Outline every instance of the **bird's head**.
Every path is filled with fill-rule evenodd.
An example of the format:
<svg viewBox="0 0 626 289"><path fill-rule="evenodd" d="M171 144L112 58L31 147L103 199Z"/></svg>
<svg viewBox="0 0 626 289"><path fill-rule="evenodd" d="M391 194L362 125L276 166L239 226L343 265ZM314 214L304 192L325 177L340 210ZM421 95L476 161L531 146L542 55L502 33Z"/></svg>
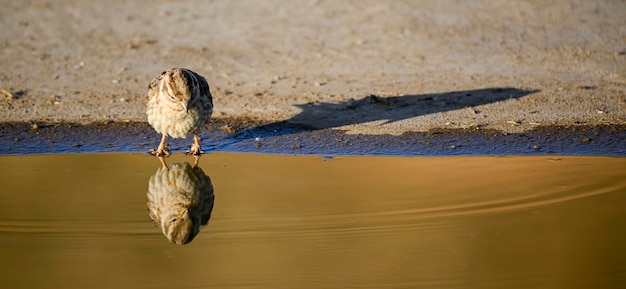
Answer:
<svg viewBox="0 0 626 289"><path fill-rule="evenodd" d="M199 225L194 219L190 217L188 209L182 209L178 214L164 218L162 220L161 228L163 233L168 239L171 242L178 245L184 245L192 241L199 232Z"/></svg>
<svg viewBox="0 0 626 289"><path fill-rule="evenodd" d="M194 94L197 94L198 87L197 80L185 70L176 68L165 71L160 82L160 91L166 100L174 104L186 112L188 112L189 104Z"/></svg>

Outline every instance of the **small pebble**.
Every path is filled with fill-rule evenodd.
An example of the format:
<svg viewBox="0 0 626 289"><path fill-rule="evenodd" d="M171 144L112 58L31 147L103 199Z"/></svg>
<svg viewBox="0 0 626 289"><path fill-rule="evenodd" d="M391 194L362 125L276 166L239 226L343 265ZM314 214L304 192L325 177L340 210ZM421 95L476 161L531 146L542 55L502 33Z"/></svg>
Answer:
<svg viewBox="0 0 626 289"><path fill-rule="evenodd" d="M350 98L352 99L347 100L346 105L346 109L353 109L357 108L358 105L357 102L354 98Z"/></svg>
<svg viewBox="0 0 626 289"><path fill-rule="evenodd" d="M542 148L538 145L534 145L533 148L536 152L537 151L541 149Z"/></svg>
<svg viewBox="0 0 626 289"><path fill-rule="evenodd" d="M17 99L17 97L13 92L3 89L1 90L0 91L3 95L4 95L6 99L8 99L12 100Z"/></svg>
<svg viewBox="0 0 626 289"><path fill-rule="evenodd" d="M591 139L589 138L583 138L582 142L587 143L591 141Z"/></svg>
<svg viewBox="0 0 626 289"><path fill-rule="evenodd" d="M220 129L227 132L228 133L232 134L236 134L238 132L238 128L234 126L229 125L225 125L221 127L220 128Z"/></svg>

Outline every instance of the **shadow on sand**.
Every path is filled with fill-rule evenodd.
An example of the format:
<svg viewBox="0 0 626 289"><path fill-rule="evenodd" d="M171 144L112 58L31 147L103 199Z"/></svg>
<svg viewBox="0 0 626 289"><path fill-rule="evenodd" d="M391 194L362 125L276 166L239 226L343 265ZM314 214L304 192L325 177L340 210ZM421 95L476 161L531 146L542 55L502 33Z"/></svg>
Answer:
<svg viewBox="0 0 626 289"><path fill-rule="evenodd" d="M370 95L357 100L351 99L347 101L338 103L312 103L295 105L303 111L288 120L251 128L240 132L237 138L245 138L253 136L281 135L297 132L331 128L374 121L386 121L383 123L390 123L424 115L460 109L511 99L517 99L539 91L540 90L526 90L508 87L494 87L481 89L432 94L409 95L386 97L379 97L375 95Z"/></svg>

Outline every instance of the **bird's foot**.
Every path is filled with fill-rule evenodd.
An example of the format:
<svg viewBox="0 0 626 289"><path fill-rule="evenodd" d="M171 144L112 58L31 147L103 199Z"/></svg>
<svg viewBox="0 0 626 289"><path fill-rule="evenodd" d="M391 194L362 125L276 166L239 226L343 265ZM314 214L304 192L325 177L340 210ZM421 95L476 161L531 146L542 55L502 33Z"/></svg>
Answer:
<svg viewBox="0 0 626 289"><path fill-rule="evenodd" d="M153 156L160 157L168 157L171 155L169 147L163 146L165 147L160 147L157 149L152 149L148 152Z"/></svg>
<svg viewBox="0 0 626 289"><path fill-rule="evenodd" d="M197 167L199 164L199 160L201 156L197 155L198 156L194 155L193 158L194 156L194 167Z"/></svg>
<svg viewBox="0 0 626 289"><path fill-rule="evenodd" d="M166 170L168 170L169 169L166 162L165 163L165 158L163 157L158 157L162 165L162 168Z"/></svg>
<svg viewBox="0 0 626 289"><path fill-rule="evenodd" d="M192 144L192 145L189 151L186 152L187 155L199 156L203 154L204 152L202 151L200 146L196 144Z"/></svg>

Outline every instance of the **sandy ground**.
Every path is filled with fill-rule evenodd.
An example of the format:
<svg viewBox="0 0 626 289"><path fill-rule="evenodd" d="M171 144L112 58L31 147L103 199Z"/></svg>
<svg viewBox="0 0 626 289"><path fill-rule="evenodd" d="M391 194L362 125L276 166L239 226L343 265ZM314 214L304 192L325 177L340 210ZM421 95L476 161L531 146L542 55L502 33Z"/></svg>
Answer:
<svg viewBox="0 0 626 289"><path fill-rule="evenodd" d="M319 128L336 128L363 134L399 134L410 131L419 132L435 128L484 128L516 133L544 125L594 125L626 123L626 2L574 0L536 1L130 1L66 1L4 1L0 7L0 94L1 122L62 122L145 121L144 96L149 80L168 67L187 67L205 76L210 83L215 105L214 118L242 118L265 122L287 121Z"/></svg>

